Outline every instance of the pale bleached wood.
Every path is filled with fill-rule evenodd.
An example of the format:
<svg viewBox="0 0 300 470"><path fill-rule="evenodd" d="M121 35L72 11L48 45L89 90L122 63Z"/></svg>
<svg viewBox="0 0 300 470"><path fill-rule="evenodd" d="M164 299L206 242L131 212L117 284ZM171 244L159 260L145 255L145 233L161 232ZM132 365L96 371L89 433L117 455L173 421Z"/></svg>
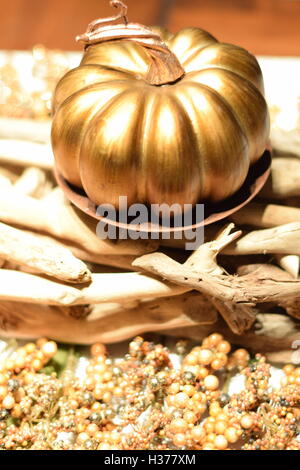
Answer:
<svg viewBox="0 0 300 470"><path fill-rule="evenodd" d="M49 242L58 246L66 248L72 252L74 256L84 261L99 265L107 266L109 267L118 268L122 270L131 271L136 270L132 267L132 263L137 256L131 255L120 255L102 254L92 253L77 245L69 241L51 237L42 233L28 230L22 229L22 232L26 234L33 235L38 238L45 242Z"/></svg>
<svg viewBox="0 0 300 470"><path fill-rule="evenodd" d="M81 344L89 344L99 341L105 343L112 343L131 338L141 333L158 331L162 332L166 329L177 328L179 335L182 327L194 327L202 323L206 325L212 330L216 313L212 308L204 310L203 298L197 294L188 294L187 298L179 296L177 304L172 297L168 303L168 299L164 299L162 304L152 301L144 303L137 309L114 308L105 310L102 305L95 306L92 313L85 318L79 318L62 313L62 308L46 305L0 301L0 336L12 336L18 338L34 338L43 336L59 341Z"/></svg>
<svg viewBox="0 0 300 470"><path fill-rule="evenodd" d="M0 162L4 162L27 167L28 166L34 166L48 170L52 170L54 165L54 159L51 147L49 144L38 143L25 140L8 139L0 138Z"/></svg>
<svg viewBox="0 0 300 470"><path fill-rule="evenodd" d="M277 254L276 256L275 254L275 258L278 263L280 267L286 271L295 279L297 279L299 274L300 262L300 257L297 255L281 255Z"/></svg>
<svg viewBox="0 0 300 470"><path fill-rule="evenodd" d="M135 255L124 255L120 254L118 255L102 254L92 253L73 244L65 242L61 245L68 247L73 254L77 257L87 262L95 263L101 265L116 268L118 268L122 270L131 271L135 270L132 265L133 262L136 257Z"/></svg>
<svg viewBox="0 0 300 470"><path fill-rule="evenodd" d="M271 130L271 140L273 149L277 153L287 155L285 154L293 155L300 158L300 137L299 128L296 128L290 131L286 131L282 129L274 126Z"/></svg>
<svg viewBox="0 0 300 470"><path fill-rule="evenodd" d="M244 276L251 275L255 277L268 279L272 279L281 283L291 281L295 279L291 274L286 271L284 271L277 266L270 264L266 264L257 263L253 264L246 264L242 265L237 268L237 274L240 276ZM277 303L280 307L284 308L289 315L297 319L300 319L300 288L299 291L294 293L294 295L284 297L281 299L270 299L270 303Z"/></svg>
<svg viewBox="0 0 300 470"><path fill-rule="evenodd" d="M161 253L148 254L136 259L133 265L148 272L159 276L166 280L182 286L188 286L192 289L200 290L202 292L221 301L237 303L254 304L273 301L274 302L294 296L295 297L299 296L300 290L300 281L296 280L279 280L266 277L259 272L242 276L222 275L214 276L204 273L196 273Z"/></svg>
<svg viewBox="0 0 300 470"><path fill-rule="evenodd" d="M50 239L45 240L33 234L29 234L0 222L0 258L7 260L13 263L28 267L36 271L61 280L66 282L77 283L85 283L91 281L91 274L85 263L78 259L66 248L60 246ZM17 290L18 286L15 285L12 287Z"/></svg>
<svg viewBox="0 0 300 470"><path fill-rule="evenodd" d="M191 289L173 285L167 282L163 282L151 277L137 273L110 273L108 274L96 273L92 275L92 280L88 286L82 287L76 287L53 281L36 275L12 270L0 269L0 299L13 301L39 303L64 306L90 304L95 304L105 302L112 302L127 301L138 299L154 298L181 294Z"/></svg>
<svg viewBox="0 0 300 470"><path fill-rule="evenodd" d="M239 225L249 225L259 227L268 228L295 222L300 222L300 208L274 204L251 203L230 216L230 219Z"/></svg>
<svg viewBox="0 0 300 470"><path fill-rule="evenodd" d="M32 119L20 119L14 118L0 117L0 138L10 139L15 140L23 140L35 142L46 143L50 143L51 125L51 120L40 121Z"/></svg>
<svg viewBox="0 0 300 470"><path fill-rule="evenodd" d="M51 187L49 182L45 171L39 168L33 167L27 167L23 172L14 185L14 189L19 192L26 195L38 198L43 196L48 193Z"/></svg>
<svg viewBox="0 0 300 470"><path fill-rule="evenodd" d="M126 315L131 315L133 319L138 319L141 312L148 317L151 322L159 321L163 318L186 315L190 320L196 324L214 324L218 318L218 312L210 302L200 292L192 291L175 296L169 296L146 301L137 301L129 303L115 304L109 304L112 313L119 311L121 316L126 309ZM107 311L102 310L104 304L100 304L93 307L92 311L89 317L89 321L107 316Z"/></svg>
<svg viewBox="0 0 300 470"><path fill-rule="evenodd" d="M158 245L157 241L153 240L144 240L138 241L130 240L113 241L100 239L97 235L97 221L79 211L67 201L60 189L57 187L53 194L44 200L38 200L32 197L18 193L17 191L13 189L4 191L0 189L0 220L9 224L22 226L31 229L44 232L59 238L69 240L90 253L118 255L118 254L137 255L154 250Z"/></svg>
<svg viewBox="0 0 300 470"><path fill-rule="evenodd" d="M241 230L232 232L235 224L231 223L226 226L215 236L214 240L205 243L199 246L183 265L186 268L190 269L199 275L199 273L205 273L216 277L225 273L224 269L217 263L217 255L241 235ZM255 319L254 305L250 305L236 304L230 301L221 300L212 295L209 296L209 300L214 306L225 320L232 330L237 333L241 333L250 328Z"/></svg>
<svg viewBox="0 0 300 470"><path fill-rule="evenodd" d="M300 255L300 221L262 230L254 230L245 234L224 249L223 253L226 254L242 255L253 254L267 254L269 253L293 255Z"/></svg>
<svg viewBox="0 0 300 470"><path fill-rule="evenodd" d="M199 246L188 259L183 265L195 271L207 273L214 275L224 274L224 269L220 266L218 264L216 259L218 254L227 246L235 240L241 235L242 231L237 231L230 233L233 228L234 228L234 224L229 224L222 230L216 236L214 240L207 242Z"/></svg>
<svg viewBox="0 0 300 470"><path fill-rule="evenodd" d="M260 198L279 199L283 199L300 196L300 159L286 156L284 157L272 158L271 174L258 196Z"/></svg>

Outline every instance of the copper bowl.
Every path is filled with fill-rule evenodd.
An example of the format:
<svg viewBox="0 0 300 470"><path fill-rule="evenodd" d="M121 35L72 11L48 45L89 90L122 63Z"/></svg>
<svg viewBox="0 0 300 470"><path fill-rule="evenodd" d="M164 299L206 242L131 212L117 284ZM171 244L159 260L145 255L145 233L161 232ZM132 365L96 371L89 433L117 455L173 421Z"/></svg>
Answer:
<svg viewBox="0 0 300 470"><path fill-rule="evenodd" d="M204 219L197 221L191 225L183 226L168 227L160 224L154 224L150 222L141 225L137 224L128 224L107 218L101 216L97 214L97 207L94 202L89 199L84 190L72 185L62 177L56 165L54 171L57 182L68 199L78 208L86 214L106 224L133 232L157 233L160 234L164 233L184 232L190 230L195 230L200 227L208 225L221 220L227 217L241 208L251 201L263 187L270 173L271 163L271 150L267 148L258 161L250 167L247 177L240 189L230 197L218 203L212 203L203 201L204 207Z"/></svg>

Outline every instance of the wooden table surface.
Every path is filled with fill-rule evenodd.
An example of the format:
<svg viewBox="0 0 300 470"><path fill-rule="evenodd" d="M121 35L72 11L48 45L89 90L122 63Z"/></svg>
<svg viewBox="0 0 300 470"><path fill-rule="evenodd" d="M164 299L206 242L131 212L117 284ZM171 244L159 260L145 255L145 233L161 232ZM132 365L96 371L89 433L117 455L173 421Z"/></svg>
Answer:
<svg viewBox="0 0 300 470"><path fill-rule="evenodd" d="M139 22L150 25L159 24L167 26L173 31L188 26L198 26L209 31L222 41L236 43L248 49L256 54L273 55L300 56L300 0L139 0L124 0L128 7L128 14L130 21ZM0 49L27 49L37 44L42 44L50 48L60 48L70 50L80 49L79 45L75 43L74 38L78 33L84 32L88 23L95 18L110 16L113 11L109 6L109 0L0 0L1 13L0 20Z"/></svg>

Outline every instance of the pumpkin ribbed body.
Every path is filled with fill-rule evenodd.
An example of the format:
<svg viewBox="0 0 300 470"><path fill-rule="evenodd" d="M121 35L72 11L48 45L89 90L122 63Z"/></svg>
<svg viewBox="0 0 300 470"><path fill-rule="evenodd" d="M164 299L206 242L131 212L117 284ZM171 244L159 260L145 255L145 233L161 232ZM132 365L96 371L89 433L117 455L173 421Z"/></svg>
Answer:
<svg viewBox="0 0 300 470"><path fill-rule="evenodd" d="M52 130L52 143L57 166L64 178L72 184L84 189L90 199L97 204L110 203L118 206L119 196L127 196L129 204L137 202L146 204L165 203L194 204L205 200L216 201L223 200L238 190L244 182L250 167L263 153L268 142L269 132L269 117L266 103L263 96L263 84L261 71L255 58L245 50L236 46L220 43L205 31L195 28L184 29L175 35L154 26L153 31L159 35L178 59L185 72L179 80L159 86L146 81L151 59L144 46L130 39L112 40L88 47L79 67L68 72L58 83L54 96L54 116Z"/></svg>

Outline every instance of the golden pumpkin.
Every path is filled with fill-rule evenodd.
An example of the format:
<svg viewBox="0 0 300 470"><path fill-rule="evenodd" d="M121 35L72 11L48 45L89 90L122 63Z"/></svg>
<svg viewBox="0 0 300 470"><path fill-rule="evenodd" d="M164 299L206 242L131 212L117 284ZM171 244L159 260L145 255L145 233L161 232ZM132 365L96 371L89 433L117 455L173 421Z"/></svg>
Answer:
<svg viewBox="0 0 300 470"><path fill-rule="evenodd" d="M58 171L70 183L83 189L95 204L110 203L118 207L119 196L128 196L128 204L136 202L150 204L194 204L201 201L218 201L227 198L239 189L245 180L250 167L263 154L269 139L269 117L265 100L261 70L254 56L238 46L218 42L212 35L198 28L186 28L174 35L158 27L147 28L127 22L123 9L120 15L112 19L123 17L125 24L102 26L102 19L90 24L86 34L79 38L87 45L80 66L67 73L56 86L53 103L54 115L52 130L52 143ZM115 5L125 7L118 0Z"/></svg>

